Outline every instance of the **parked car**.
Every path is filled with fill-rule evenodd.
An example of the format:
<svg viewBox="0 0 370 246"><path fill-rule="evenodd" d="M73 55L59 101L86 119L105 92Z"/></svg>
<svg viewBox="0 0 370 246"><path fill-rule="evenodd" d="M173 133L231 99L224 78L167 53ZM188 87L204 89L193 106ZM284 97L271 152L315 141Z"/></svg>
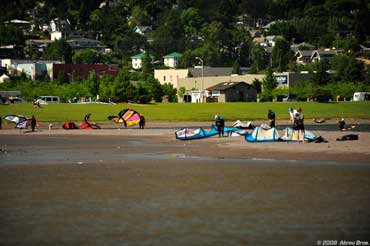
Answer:
<svg viewBox="0 0 370 246"><path fill-rule="evenodd" d="M284 102L288 102L297 101L297 99L296 95L292 94L288 95L287 95L282 98L283 103Z"/></svg>
<svg viewBox="0 0 370 246"><path fill-rule="evenodd" d="M56 103L60 103L60 98L57 96L41 96L36 99L35 103L42 104Z"/></svg>

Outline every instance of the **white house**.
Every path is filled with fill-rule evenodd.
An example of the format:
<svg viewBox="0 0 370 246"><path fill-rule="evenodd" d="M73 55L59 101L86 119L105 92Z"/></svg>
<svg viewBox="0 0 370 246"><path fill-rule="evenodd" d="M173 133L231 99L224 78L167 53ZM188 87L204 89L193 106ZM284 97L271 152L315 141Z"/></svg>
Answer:
<svg viewBox="0 0 370 246"><path fill-rule="evenodd" d="M152 32L152 27L150 26L136 26L133 28L133 32L137 33L141 35L144 35L148 33Z"/></svg>
<svg viewBox="0 0 370 246"><path fill-rule="evenodd" d="M174 52L167 55L163 56L164 60L164 65L167 67L174 68L178 67L180 59L182 56L182 54L177 52Z"/></svg>
<svg viewBox="0 0 370 246"><path fill-rule="evenodd" d="M138 70L142 68L142 61L145 55L145 52L144 52L137 54L133 56L131 56L132 62L132 68L136 70ZM153 61L154 57L150 55L151 60Z"/></svg>
<svg viewBox="0 0 370 246"><path fill-rule="evenodd" d="M312 52L311 61L313 62L326 60L330 61L331 60L337 55L343 52L343 50L334 50L327 49L323 50L316 50Z"/></svg>

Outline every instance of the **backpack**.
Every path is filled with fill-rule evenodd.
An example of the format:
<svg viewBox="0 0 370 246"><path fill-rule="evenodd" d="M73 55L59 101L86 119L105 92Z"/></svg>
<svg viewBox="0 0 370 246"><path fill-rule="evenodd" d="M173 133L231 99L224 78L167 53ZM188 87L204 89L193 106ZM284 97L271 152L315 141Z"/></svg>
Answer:
<svg viewBox="0 0 370 246"><path fill-rule="evenodd" d="M354 134L347 134L349 135L345 135L341 137L336 139L338 141L346 141L351 140L349 141L353 140L357 140L359 139L358 135Z"/></svg>

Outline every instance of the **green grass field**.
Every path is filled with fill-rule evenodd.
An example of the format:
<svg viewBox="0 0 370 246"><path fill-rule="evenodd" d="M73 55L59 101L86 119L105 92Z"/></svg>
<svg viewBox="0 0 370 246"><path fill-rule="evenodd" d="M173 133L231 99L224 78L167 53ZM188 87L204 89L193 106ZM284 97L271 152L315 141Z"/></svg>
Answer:
<svg viewBox="0 0 370 246"><path fill-rule="evenodd" d="M111 115L117 115L119 111L125 108L132 108L143 114L147 120L170 121L211 121L216 113L222 115L226 121L266 119L268 108L276 112L277 119L289 119L288 108L291 107L295 108L302 107L305 118L361 118L370 119L370 102L359 102L319 103L309 102L275 103L269 102L267 103L209 103L187 104L183 103L149 104L119 104L115 105L89 104L82 105L74 104L54 104L44 105L40 108L34 108L32 104L22 104L0 105L0 114L2 117L8 114L21 114L30 117L33 113L39 122L49 122L82 121L85 114L92 113L91 120L99 122L108 121L107 117Z"/></svg>

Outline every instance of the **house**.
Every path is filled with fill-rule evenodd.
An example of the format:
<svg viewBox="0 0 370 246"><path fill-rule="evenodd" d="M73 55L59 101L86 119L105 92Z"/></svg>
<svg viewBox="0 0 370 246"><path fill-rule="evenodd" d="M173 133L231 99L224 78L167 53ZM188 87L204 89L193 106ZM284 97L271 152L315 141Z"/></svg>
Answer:
<svg viewBox="0 0 370 246"><path fill-rule="evenodd" d="M296 61L298 64L302 64L305 65L309 63L311 63L312 50L298 50L295 54Z"/></svg>
<svg viewBox="0 0 370 246"><path fill-rule="evenodd" d="M164 65L167 67L174 68L178 67L180 60L180 59L182 56L182 54L177 52L173 52L164 56L163 57L164 61Z"/></svg>
<svg viewBox="0 0 370 246"><path fill-rule="evenodd" d="M262 46L270 47L274 47L276 43L277 40L284 37L280 36L281 35L269 35L271 36L266 36L264 40L264 43L262 43Z"/></svg>
<svg viewBox="0 0 370 246"><path fill-rule="evenodd" d="M132 62L132 68L136 70L138 70L142 68L142 61L145 55L145 52L144 52L137 54L133 56L131 56ZM150 55L151 60L153 61L154 57Z"/></svg>
<svg viewBox="0 0 370 246"><path fill-rule="evenodd" d="M90 72L91 71L95 71L98 76L100 77L104 75L109 75L113 77L115 77L118 75L119 69L117 64L54 64L53 69L53 77L56 79L60 73L63 73L68 79L68 81L73 81L79 79L83 79L87 78Z"/></svg>
<svg viewBox="0 0 370 246"><path fill-rule="evenodd" d="M20 29L23 30L23 33L26 34L31 31L32 31L31 23L29 21L14 19L13 20L5 21L4 24L7 25L11 25L15 26Z"/></svg>
<svg viewBox="0 0 370 246"><path fill-rule="evenodd" d="M152 32L152 27L150 26L136 26L133 28L133 32L137 33L141 35L146 35L148 33Z"/></svg>
<svg viewBox="0 0 370 246"><path fill-rule="evenodd" d="M26 49L28 53L34 52L38 52L42 53L46 51L46 50L53 41L49 40L33 39L28 39L30 40L26 40L25 45L26 43L25 51Z"/></svg>
<svg viewBox="0 0 370 246"><path fill-rule="evenodd" d="M92 32L71 31L55 31L50 33L51 37L50 39L53 41L58 40L62 38L66 39L66 40L70 39L83 38L95 39L96 35L96 33Z"/></svg>
<svg viewBox="0 0 370 246"><path fill-rule="evenodd" d="M293 44L291 45L291 49L293 52L297 52L298 50L302 50L303 46L305 49L306 50L312 50L316 47L315 46L311 44L306 42L304 42L297 44Z"/></svg>
<svg viewBox="0 0 370 246"><path fill-rule="evenodd" d="M72 39L68 39L67 42L72 49L72 50L89 49L94 49L102 53L107 53L106 51L108 48L108 46L102 45L100 45L98 40L86 38L76 38Z"/></svg>
<svg viewBox="0 0 370 246"><path fill-rule="evenodd" d="M343 52L342 50L334 50L327 49L323 50L316 50L312 52L311 58L311 62L321 61L325 60L330 61L337 55Z"/></svg>
<svg viewBox="0 0 370 246"><path fill-rule="evenodd" d="M262 27L265 32L267 32L271 27L273 25L284 22L283 20L275 20L277 21L273 21L268 23Z"/></svg>
<svg viewBox="0 0 370 246"><path fill-rule="evenodd" d="M68 19L62 20L58 18L55 18L49 22L50 30L51 32L62 31L66 31L71 29L70 27L70 23Z"/></svg>
<svg viewBox="0 0 370 246"><path fill-rule="evenodd" d="M222 82L206 89L206 96L208 101L219 102L257 102L257 90L251 85L244 82Z"/></svg>
<svg viewBox="0 0 370 246"><path fill-rule="evenodd" d="M2 59L1 62L1 66L6 67L10 75L18 75L21 73L25 73L27 77L28 77L33 80L43 80L47 78L47 77L53 80L53 64L61 64L64 62L53 60L20 60L6 59Z"/></svg>
<svg viewBox="0 0 370 246"><path fill-rule="evenodd" d="M360 47L360 49L361 53L365 53L370 52L370 48L367 47L363 45L359 45Z"/></svg>

